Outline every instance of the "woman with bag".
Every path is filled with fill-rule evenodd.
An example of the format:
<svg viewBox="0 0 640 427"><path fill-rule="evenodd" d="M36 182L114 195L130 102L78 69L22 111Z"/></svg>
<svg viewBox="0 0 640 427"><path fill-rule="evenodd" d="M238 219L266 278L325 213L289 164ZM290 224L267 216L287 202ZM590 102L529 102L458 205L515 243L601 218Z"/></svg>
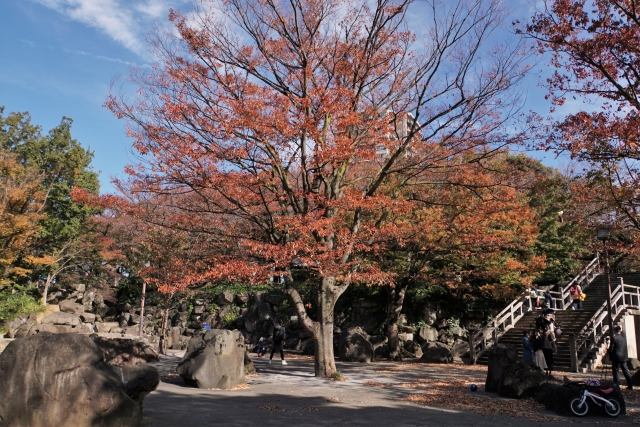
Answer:
<svg viewBox="0 0 640 427"><path fill-rule="evenodd" d="M575 283L573 284L572 284L569 290L572 301L572 309L582 309L583 307L581 298L582 290L580 286L576 283Z"/></svg>

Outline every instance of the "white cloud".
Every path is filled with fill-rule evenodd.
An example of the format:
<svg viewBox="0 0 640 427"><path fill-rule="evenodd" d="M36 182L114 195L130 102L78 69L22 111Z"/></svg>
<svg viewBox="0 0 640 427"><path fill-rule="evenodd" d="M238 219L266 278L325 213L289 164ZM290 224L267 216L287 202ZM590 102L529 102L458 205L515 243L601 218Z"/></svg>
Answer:
<svg viewBox="0 0 640 427"><path fill-rule="evenodd" d="M65 48L64 51L68 53L76 54L90 57L105 61L123 64L132 67L148 68L151 65L145 64L140 65L134 62L123 60L119 58L115 58L109 57L102 55L98 55L83 51L79 50L71 50Z"/></svg>
<svg viewBox="0 0 640 427"><path fill-rule="evenodd" d="M159 20L167 16L170 7L176 8L186 0L32 0L58 12L74 20L101 31L130 50L141 56L146 56L144 37L147 30Z"/></svg>

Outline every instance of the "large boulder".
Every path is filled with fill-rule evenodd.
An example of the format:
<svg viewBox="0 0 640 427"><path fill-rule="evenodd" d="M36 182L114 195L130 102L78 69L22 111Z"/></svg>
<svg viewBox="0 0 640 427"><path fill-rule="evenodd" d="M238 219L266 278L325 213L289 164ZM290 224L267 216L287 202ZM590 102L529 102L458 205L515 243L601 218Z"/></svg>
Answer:
<svg viewBox="0 0 640 427"><path fill-rule="evenodd" d="M160 381L160 376L158 370L152 366L144 364L137 365L113 366L114 371L119 375L123 382L123 386L126 394L133 400L141 406L144 399L150 393L156 389Z"/></svg>
<svg viewBox="0 0 640 427"><path fill-rule="evenodd" d="M60 302L59 306L60 312L62 312L72 314L79 314L85 310L82 306L76 304L75 301L69 300L65 300L61 302Z"/></svg>
<svg viewBox="0 0 640 427"><path fill-rule="evenodd" d="M86 427L120 427L137 426L141 419L141 405L132 397L140 394L131 383L137 379L135 371L117 372L103 361L103 353L90 337L76 334L53 334L41 332L36 335L13 341L0 356L0 425L15 427L54 427L63 426ZM156 371L156 385L147 382L145 389L156 388L159 378ZM123 378L128 382L127 387L123 382ZM156 369L149 367L148 372Z"/></svg>
<svg viewBox="0 0 640 427"><path fill-rule="evenodd" d="M516 363L518 359L516 351L511 345L499 344L488 350L488 366L487 377L485 385L485 390L488 392L497 392L500 381L501 378L505 369L509 366Z"/></svg>
<svg viewBox="0 0 640 427"><path fill-rule="evenodd" d="M215 388L228 389L240 384L244 383L244 340L242 334L237 330L231 330L212 329L203 334L196 335L189 340L186 353L177 367L177 372L184 380L186 384L199 388L211 389Z"/></svg>
<svg viewBox="0 0 640 427"><path fill-rule="evenodd" d="M252 375L256 374L256 371L255 366L253 362L249 357L247 352L245 350L243 363L244 365L244 371L245 375Z"/></svg>
<svg viewBox="0 0 640 427"><path fill-rule="evenodd" d="M405 341L403 346L403 350L406 351L406 354L403 354L403 357L416 358L421 358L423 354L422 348L421 347L417 342L413 341Z"/></svg>
<svg viewBox="0 0 640 427"><path fill-rule="evenodd" d="M359 327L354 327L342 332L339 341L339 355L340 361L353 362L372 362L375 356L373 344L368 339L368 334Z"/></svg>
<svg viewBox="0 0 640 427"><path fill-rule="evenodd" d="M62 312L54 312L43 318L41 321L42 324L65 325L68 326L78 326L81 322L79 316L70 313Z"/></svg>
<svg viewBox="0 0 640 427"><path fill-rule="evenodd" d="M423 363L436 363L445 364L453 362L453 357L450 348L446 345L442 343L436 342L429 342L422 347L423 354L419 361Z"/></svg>
<svg viewBox="0 0 640 427"><path fill-rule="evenodd" d="M522 361L518 360L516 362L508 365L503 371L498 384L497 391L498 395L508 398L521 398L533 396L542 385L547 383L554 378L546 375L539 367L532 365L525 365Z"/></svg>
<svg viewBox="0 0 640 427"><path fill-rule="evenodd" d="M438 333L437 329L427 325L426 325L419 328L414 336L415 336L415 340L422 344L432 341L437 341L438 337Z"/></svg>
<svg viewBox="0 0 640 427"><path fill-rule="evenodd" d="M155 351L147 344L135 340L123 338L107 338L96 335L91 335L91 337L96 344L102 351L105 362L113 366L135 365L153 362L159 362L159 358Z"/></svg>

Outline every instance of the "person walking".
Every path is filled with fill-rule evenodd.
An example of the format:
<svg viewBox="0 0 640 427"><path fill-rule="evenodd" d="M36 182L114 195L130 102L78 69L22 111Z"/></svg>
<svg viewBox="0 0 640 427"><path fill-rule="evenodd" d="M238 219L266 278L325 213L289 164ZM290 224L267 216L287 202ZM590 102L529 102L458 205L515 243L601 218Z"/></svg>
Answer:
<svg viewBox="0 0 640 427"><path fill-rule="evenodd" d="M614 383L619 384L620 380L619 375L619 368L622 369L623 374L627 382L627 389L633 389L631 376L627 366L628 354L626 338L620 334L622 328L618 325L613 327L614 336L612 340L610 340L608 352L611 361L613 378Z"/></svg>
<svg viewBox="0 0 640 427"><path fill-rule="evenodd" d="M284 358L283 345L284 341L286 338L286 331L284 325L284 321L281 319L279 319L274 326L273 343L269 363L272 363L273 356L275 351L279 350L281 357L282 365L288 365Z"/></svg>
<svg viewBox="0 0 640 427"><path fill-rule="evenodd" d="M554 368L554 356L557 352L557 348L554 337L553 333L549 330L544 333L544 339L542 345L542 350L547 367L546 372L547 375L551 375Z"/></svg>
<svg viewBox="0 0 640 427"><path fill-rule="evenodd" d="M533 347L530 338L530 334L528 331L524 331L523 334L522 340L523 350L523 363L527 364L531 364L533 361L533 354L532 356Z"/></svg>
<svg viewBox="0 0 640 427"><path fill-rule="evenodd" d="M541 369L546 372L548 368L546 362L542 349L544 344L544 333L539 331L535 331L535 337L533 341L533 362Z"/></svg>
<svg viewBox="0 0 640 427"><path fill-rule="evenodd" d="M580 286L576 283L572 284L569 290L572 301L572 309L581 309L584 307L583 306L581 298L582 290Z"/></svg>
<svg viewBox="0 0 640 427"><path fill-rule="evenodd" d="M546 291L545 298L545 311L548 310L552 309L553 299L553 298L550 291Z"/></svg>

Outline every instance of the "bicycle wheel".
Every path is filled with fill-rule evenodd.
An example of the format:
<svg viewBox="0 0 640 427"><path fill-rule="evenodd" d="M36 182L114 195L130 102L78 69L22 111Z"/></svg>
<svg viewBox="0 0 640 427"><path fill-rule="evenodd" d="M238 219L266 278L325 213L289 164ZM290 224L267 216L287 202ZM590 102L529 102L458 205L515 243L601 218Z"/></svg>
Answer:
<svg viewBox="0 0 640 427"><path fill-rule="evenodd" d="M585 416L588 412L589 408L588 404L586 400L582 403L582 406L580 403L582 399L582 397L577 397L573 399L572 399L570 403L570 407L572 412L576 415L580 417Z"/></svg>
<svg viewBox="0 0 640 427"><path fill-rule="evenodd" d="M620 414L621 410L621 406L619 402L614 398L609 398L607 404L604 405L604 408L608 416L612 417L616 417Z"/></svg>

